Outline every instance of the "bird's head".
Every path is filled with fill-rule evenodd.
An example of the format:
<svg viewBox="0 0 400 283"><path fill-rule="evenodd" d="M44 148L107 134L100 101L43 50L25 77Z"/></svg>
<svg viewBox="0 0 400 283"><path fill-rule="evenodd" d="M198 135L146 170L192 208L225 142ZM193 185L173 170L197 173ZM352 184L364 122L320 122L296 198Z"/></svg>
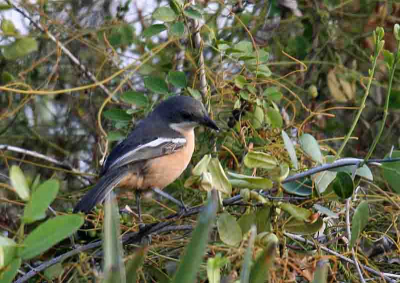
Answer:
<svg viewBox="0 0 400 283"><path fill-rule="evenodd" d="M219 129L215 122L210 118L203 104L199 101L191 97L187 96L174 96L167 99L162 102L154 109L153 114L158 116L169 124L170 127L176 130L181 131L190 130L199 125L202 125L218 131Z"/></svg>

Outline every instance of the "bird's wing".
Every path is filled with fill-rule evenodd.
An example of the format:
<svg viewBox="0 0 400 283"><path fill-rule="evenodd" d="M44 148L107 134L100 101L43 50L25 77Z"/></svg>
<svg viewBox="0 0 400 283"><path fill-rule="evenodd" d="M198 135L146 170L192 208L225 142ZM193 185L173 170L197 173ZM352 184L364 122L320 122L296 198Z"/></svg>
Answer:
<svg viewBox="0 0 400 283"><path fill-rule="evenodd" d="M124 150L122 154L112 160L107 160L107 170L114 169L118 168L131 163L145 160L149 160L158 157L174 153L186 145L186 140L183 136L181 137L167 138L163 137L159 137L146 143L141 144L132 149L128 151Z"/></svg>

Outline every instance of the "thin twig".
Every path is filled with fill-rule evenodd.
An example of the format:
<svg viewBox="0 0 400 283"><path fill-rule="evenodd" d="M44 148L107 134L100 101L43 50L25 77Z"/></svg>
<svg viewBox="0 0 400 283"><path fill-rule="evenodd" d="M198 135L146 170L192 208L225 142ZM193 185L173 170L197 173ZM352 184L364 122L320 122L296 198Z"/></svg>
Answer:
<svg viewBox="0 0 400 283"><path fill-rule="evenodd" d="M303 238L301 236L285 232L284 231L284 235L294 240L302 242L320 249L336 256L340 259L349 263L354 264L356 263L353 260L346 257L322 245L318 245L318 246L313 242ZM383 273L367 266L361 265L363 269L364 269L374 274L375 275L379 276L392 283L398 282L397 281L399 278L400 280L400 275L388 273ZM397 279L397 280L393 280L392 278L393 278Z"/></svg>
<svg viewBox="0 0 400 283"><path fill-rule="evenodd" d="M194 44L196 49L199 50L199 61L198 59L200 78L200 92L202 97L203 103L206 103L207 87L207 83L205 69L203 50L202 45L202 41L200 33L200 28L201 26L199 21L194 19L192 20L193 26ZM196 0L190 0L190 4L194 5L196 4Z"/></svg>
<svg viewBox="0 0 400 283"><path fill-rule="evenodd" d="M36 23L31 17L20 8L18 7L9 0L5 1L10 5L19 13L26 18L37 28L42 32L46 34L52 41L58 45L65 54L69 57L71 61L75 64L95 83L100 86L100 87L108 96L112 95L111 91L109 91L107 87L100 83L92 73L81 63L79 59L74 56L65 46L65 45L60 42L54 35L49 32L47 28L43 28L40 24Z"/></svg>
<svg viewBox="0 0 400 283"><path fill-rule="evenodd" d="M351 198L348 198L346 201L346 227L349 241L348 242L348 246L351 242L351 238L350 219L350 208ZM356 269L359 275L360 279L362 283L366 283L365 279L364 278L358 262L355 254L354 247L352 247L351 250L351 252Z"/></svg>

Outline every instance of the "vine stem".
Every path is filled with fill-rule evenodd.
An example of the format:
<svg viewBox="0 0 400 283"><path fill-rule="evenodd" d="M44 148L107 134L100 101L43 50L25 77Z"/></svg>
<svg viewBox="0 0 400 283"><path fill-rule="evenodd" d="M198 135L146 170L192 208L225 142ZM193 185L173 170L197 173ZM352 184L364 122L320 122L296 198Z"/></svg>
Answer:
<svg viewBox="0 0 400 283"><path fill-rule="evenodd" d="M368 161L368 160L371 156L377 144L378 143L383 132L386 121L388 115L388 111L390 99L390 95L395 72L398 61L398 57L400 49L400 43L398 40L397 42L397 48L394 56L394 60L393 64L390 68L390 73L388 89L384 109L382 122L380 128L376 137L373 142L373 143L366 156L364 160L364 162Z"/></svg>
<svg viewBox="0 0 400 283"><path fill-rule="evenodd" d="M376 48L375 49L375 53L373 57L373 61L372 68L370 71L368 83L367 88L364 95L358 112L349 131L345 137L345 138L335 157L335 160L337 160L343 151L353 132L354 131L357 124L366 105L365 105L367 97L368 97L375 72L376 64L377 66L377 61L382 49L381 44L381 42L383 42L378 34L376 34L375 37L376 38L375 43Z"/></svg>

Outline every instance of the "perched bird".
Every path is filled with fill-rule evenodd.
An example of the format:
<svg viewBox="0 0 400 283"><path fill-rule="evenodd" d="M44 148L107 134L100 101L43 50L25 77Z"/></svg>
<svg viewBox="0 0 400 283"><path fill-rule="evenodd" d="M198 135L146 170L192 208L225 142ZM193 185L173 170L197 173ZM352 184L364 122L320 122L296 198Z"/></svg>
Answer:
<svg viewBox="0 0 400 283"><path fill-rule="evenodd" d="M195 141L194 128L200 124L218 131L219 129L215 122L210 118L205 108L201 102L188 96L173 96L160 103L146 118L140 121L135 129L130 133L128 137L116 146L107 157L100 174L100 180L78 203L73 211L88 213L97 204L103 201L107 195L115 187L128 188L136 191L136 197L140 218L140 204L139 197L141 191L151 189L161 194L161 190L178 178L189 164L195 147ZM171 197L176 202L181 203Z"/></svg>

